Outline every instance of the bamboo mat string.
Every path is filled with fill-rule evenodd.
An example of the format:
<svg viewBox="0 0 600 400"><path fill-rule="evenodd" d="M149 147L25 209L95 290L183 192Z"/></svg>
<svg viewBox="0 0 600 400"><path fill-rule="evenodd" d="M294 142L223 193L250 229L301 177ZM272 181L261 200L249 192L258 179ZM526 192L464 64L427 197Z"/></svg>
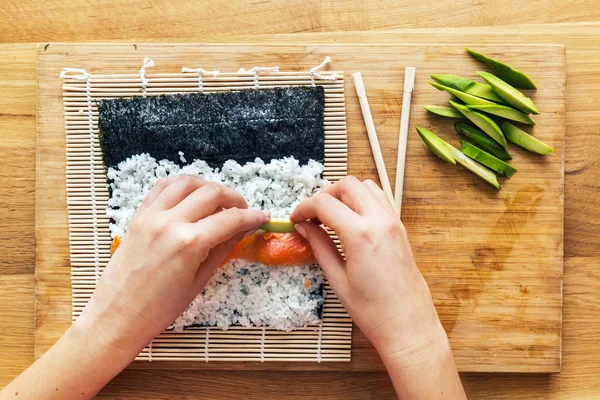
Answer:
<svg viewBox="0 0 600 400"><path fill-rule="evenodd" d="M252 73L254 77L254 84L255 88L259 88L259 72L279 72L279 68L278 66L268 67L258 67L256 66L249 70L245 70L243 67L238 70L238 74L241 74Z"/></svg>
<svg viewBox="0 0 600 400"><path fill-rule="evenodd" d="M211 75L216 78L219 75L220 71L218 70L209 71L205 70L202 68L188 68L184 66L181 71L184 73L188 72L197 73L198 77L198 83L199 91L200 93L204 93L203 84L203 75Z"/></svg>
<svg viewBox="0 0 600 400"><path fill-rule="evenodd" d="M148 361L151 362L152 362L152 352L153 340L149 342L148 349Z"/></svg>
<svg viewBox="0 0 600 400"><path fill-rule="evenodd" d="M68 79L85 80L86 84L86 99L88 118L89 140L90 165L89 169L90 183L90 193L92 213L93 246L94 252L94 264L95 282L98 283L100 275L100 267L99 269L100 260L98 236L98 229L97 212L96 208L97 204L95 184L95 173L94 169L95 161L95 154L94 149L95 145L92 97L91 88L91 74L82 69L70 68L63 68L59 76L62 79Z"/></svg>
<svg viewBox="0 0 600 400"><path fill-rule="evenodd" d="M322 68L331 61L331 57L330 56L326 56L322 63L317 66L310 69L311 78L312 86L316 86L315 81L315 77L321 80L335 80L338 78L338 74L334 73L329 75L323 75L317 72L318 70Z"/></svg>
<svg viewBox="0 0 600 400"><path fill-rule="evenodd" d="M204 354L205 362L209 362L209 346L210 328L208 327L206 328L205 337Z"/></svg>
<svg viewBox="0 0 600 400"><path fill-rule="evenodd" d="M155 65L154 61L148 57L145 57L143 63L143 64L139 72L139 74L142 86L142 94L145 98L146 94L146 89L149 82L149 81L146 77L146 68L154 67Z"/></svg>
<svg viewBox="0 0 600 400"><path fill-rule="evenodd" d="M266 330L266 326L263 326L262 329L261 340L260 359L261 363L263 363L265 359L264 354L265 348Z"/></svg>
<svg viewBox="0 0 600 400"><path fill-rule="evenodd" d="M62 79L68 79L87 80L90 76L90 74L86 72L86 71L82 69L72 68L63 68L60 73L59 77ZM71 73L78 73L78 75L74 75Z"/></svg>

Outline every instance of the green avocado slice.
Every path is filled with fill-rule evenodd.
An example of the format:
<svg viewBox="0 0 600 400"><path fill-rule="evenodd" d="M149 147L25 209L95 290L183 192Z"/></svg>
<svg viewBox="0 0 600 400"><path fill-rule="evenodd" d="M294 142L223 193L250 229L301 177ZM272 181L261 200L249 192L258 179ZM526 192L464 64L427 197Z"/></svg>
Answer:
<svg viewBox="0 0 600 400"><path fill-rule="evenodd" d="M429 82L429 84L439 90L448 92L463 101L464 103L474 105L494 105L495 103L473 95L439 84L435 82Z"/></svg>
<svg viewBox="0 0 600 400"><path fill-rule="evenodd" d="M454 118L463 118L463 115L454 108L450 107L442 106L428 105L424 105L424 109L434 114L445 117Z"/></svg>
<svg viewBox="0 0 600 400"><path fill-rule="evenodd" d="M286 233L295 231L295 224L288 219L280 218L272 218L265 224L261 225L258 229L269 232Z"/></svg>
<svg viewBox="0 0 600 400"><path fill-rule="evenodd" d="M494 171L495 171L509 178L511 178L517 170L509 164L499 159L479 148L461 139L460 144L460 150L467 156L475 160Z"/></svg>
<svg viewBox="0 0 600 400"><path fill-rule="evenodd" d="M542 155L547 155L553 152L554 149L538 139L522 130L510 123L505 120L502 124L502 128L505 133L507 137L511 142L524 148L532 152Z"/></svg>
<svg viewBox="0 0 600 400"><path fill-rule="evenodd" d="M455 127L456 131L470 139L477 145L498 158L505 161L513 159L512 158L506 149L486 134L478 129L464 122L456 122Z"/></svg>
<svg viewBox="0 0 600 400"><path fill-rule="evenodd" d="M432 74L431 78L435 80L438 84L452 88L496 103L505 104L504 100L496 94L490 86L485 84L482 84L466 78L451 74Z"/></svg>
<svg viewBox="0 0 600 400"><path fill-rule="evenodd" d="M487 65L495 74L508 83L517 88L526 89L536 89L537 87L535 83L531 78L521 71L516 69L511 66L500 61L484 55L466 47L466 50L474 59Z"/></svg>
<svg viewBox="0 0 600 400"><path fill-rule="evenodd" d="M467 108L478 110L490 114L514 121L519 122L530 125L535 125L535 122L526 114L522 112L511 107L504 106L500 105L471 105Z"/></svg>
<svg viewBox="0 0 600 400"><path fill-rule="evenodd" d="M465 156L462 152L450 145L449 145L452 151L452 154L456 161L458 163L480 177L488 183L495 187L497 190L501 187L494 172L493 172L482 165Z"/></svg>
<svg viewBox="0 0 600 400"><path fill-rule="evenodd" d="M506 139L499 126L491 119L485 115L475 111L471 110L464 105L459 104L451 100L450 103L453 106L472 122L484 132L501 145L502 147L506 148L507 144Z"/></svg>
<svg viewBox="0 0 600 400"><path fill-rule="evenodd" d="M532 100L518 90L494 75L488 72L478 71L477 74L481 76L492 88L493 90L509 104L517 108L525 113L539 114L539 111Z"/></svg>
<svg viewBox="0 0 600 400"><path fill-rule="evenodd" d="M432 132L426 129L419 127L415 127L418 133L423 141L431 151L441 159L452 164L456 164L455 160L450 149L450 145L444 141Z"/></svg>

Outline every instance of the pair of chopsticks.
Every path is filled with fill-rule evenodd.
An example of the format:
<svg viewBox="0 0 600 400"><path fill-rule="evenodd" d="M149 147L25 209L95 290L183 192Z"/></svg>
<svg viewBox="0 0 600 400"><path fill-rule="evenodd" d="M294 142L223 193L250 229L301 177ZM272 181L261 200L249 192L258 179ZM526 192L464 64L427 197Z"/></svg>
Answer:
<svg viewBox="0 0 600 400"><path fill-rule="evenodd" d="M414 86L416 68L412 67L405 67L405 73L400 128L396 173L395 192L393 195L380 147L363 82L361 72L353 73L353 81L360 104L377 170L382 187L390 203L395 209L399 217L401 214L402 198L403 194L404 174L410 112L410 108Z"/></svg>

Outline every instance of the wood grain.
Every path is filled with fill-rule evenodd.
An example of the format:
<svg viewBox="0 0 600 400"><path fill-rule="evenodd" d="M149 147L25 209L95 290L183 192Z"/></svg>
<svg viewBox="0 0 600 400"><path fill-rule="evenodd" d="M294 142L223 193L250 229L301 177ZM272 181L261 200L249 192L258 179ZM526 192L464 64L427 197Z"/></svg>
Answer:
<svg viewBox="0 0 600 400"><path fill-rule="evenodd" d="M535 134L556 149L556 154L548 158L534 157L514 148L514 163L521 169L499 193L466 171L438 162L422 144L414 129L417 124L433 129L453 144L459 142L450 122L430 117L422 108L424 104L443 104L449 97L429 87L427 83L429 74L446 70L472 77L479 66L458 46L251 46L137 45L137 52L128 45L73 45L54 45L46 51L40 46L38 66L39 82L37 231L38 243L37 273L39 288L37 313L42 324L36 324L36 356L40 355L67 329L69 318L63 319L71 287L63 275L68 264L67 225L63 221L62 232L57 217L67 213L59 208L64 196L64 177L55 172L60 166L57 154L64 151L64 126L62 121L61 84L55 73L65 66L83 68L92 73L130 73L138 68L140 52L153 58L158 66L148 74L179 71L182 65L200 64L209 69L235 70L240 66L279 65L282 70L308 70L327 54L333 58L331 69L362 72L390 176L393 182L402 89L402 66L415 65L418 71L408 145L403 218L413 244L418 263L428 281L442 321L449 335L459 369L465 371L557 372L560 368L562 257L562 194L564 123L564 52L561 46L505 46L481 50L503 54L504 60L516 62L533 76L540 88L534 95L542 114L536 120ZM355 92L346 90L349 145L349 173L364 178L375 178L376 174ZM345 369L359 371L383 370L371 344L357 334L353 344L353 361L347 365L244 364L227 366L201 363L193 365L170 363L170 367L255 369ZM50 248L54 249L52 261L46 258ZM47 230L47 213L54 230ZM153 363L151 368L160 368L161 364ZM151 367L138 363L136 367Z"/></svg>
<svg viewBox="0 0 600 400"><path fill-rule="evenodd" d="M35 100L36 52L34 46L2 45L0 61L0 85L4 94L0 99L0 280L0 324L4 327L0 332L0 387L4 385L28 366L33 358L34 278L34 264L35 242L34 238L35 182L35 126L36 104Z"/></svg>
<svg viewBox="0 0 600 400"><path fill-rule="evenodd" d="M25 0L18 2L1 1L0 13L2 22L18 28L15 35L9 28L0 35L0 41L48 41L51 34L55 41L107 40L204 41L271 43L368 43L374 44L437 43L501 44L508 43L564 43L567 54L567 125L565 199L565 242L563 344L563 366L560 374L462 374L463 382L471 399L594 399L600 391L600 357L595 349L600 329L600 277L597 273L600 262L600 221L589 216L600 215L600 203L597 199L600 170L600 116L597 111L600 100L600 23L568 23L588 14L594 15L595 1L572 2L573 6L566 7L564 2L545 2L541 8L538 2L519 3L519 24L535 22L539 25L515 25L503 9L495 9L490 15L488 5L499 3L458 0L452 2L460 12L448 13L448 9L429 15L437 23L422 24L424 12L418 2L403 0L376 3L383 9L397 4L405 10L400 18L386 18L388 25L421 27L425 29L397 29L393 31L353 32L349 30L375 29L358 13L344 18L345 32L281 35L237 35L240 23L224 24L218 32L196 34L199 23L188 28L186 38L172 38L169 31L160 36L149 36L157 27L147 24L108 29L114 11L87 11L86 17L73 21L73 14L56 11L59 2L40 3ZM35 90L36 46L32 44L0 46L0 80L3 94L0 98L0 162L11 174L0 172L0 225L0 274L11 274L6 269L23 274L28 279L21 282L4 280L0 290L0 303L8 305L0 313L3 328L0 332L0 386L4 386L33 361L34 236L35 150ZM300 373L294 372L267 373L261 372L127 370L100 393L99 398L123 399L220 398L234 397L261 398L269 397L315 399L326 393L328 398L394 399L389 379L385 373ZM315 23L326 16L335 23L336 15L320 7L311 7L310 12L297 15L316 31L322 29ZM203 16L204 10L192 2L180 3L178 7L187 7L189 15ZM17 139L22 142L21 151L4 156L8 143ZM14 121L8 114L16 112L28 115L29 125ZM471 27L456 28L456 20L468 14ZM266 397L264 387L271 382L281 382L281 390L271 388ZM15 168L26 169L19 179L11 179ZM130 2L129 13L136 13L140 3ZM267 12L257 17L257 21L271 18ZM35 10L37 23L29 24ZM153 3L147 2L144 7L158 7ZM20 242L18 247L13 244L16 237ZM291 32L292 25L281 29ZM245 7L238 3L237 12ZM350 8L354 14L359 6ZM122 1L112 3L116 8ZM26 30L19 27L28 23Z"/></svg>
<svg viewBox="0 0 600 400"><path fill-rule="evenodd" d="M595 0L570 0L567 7L562 0L533 0L518 2L511 0L482 1L478 0L445 0L429 2L402 0L395 1L383 0L286 0L207 2L198 3L181 0L118 0L114 1L58 0L35 1L3 0L0 9L0 42L104 41L117 39L131 41L205 42L208 36L213 42L235 35L246 35L311 32L358 31L398 28L412 28L504 26L508 24L586 22L600 20L600 10Z"/></svg>

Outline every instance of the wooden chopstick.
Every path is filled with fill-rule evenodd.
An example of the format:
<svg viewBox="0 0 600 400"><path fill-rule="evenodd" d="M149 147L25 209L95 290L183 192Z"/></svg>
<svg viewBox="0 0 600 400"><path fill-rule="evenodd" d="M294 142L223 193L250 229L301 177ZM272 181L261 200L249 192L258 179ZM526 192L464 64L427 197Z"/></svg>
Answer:
<svg viewBox="0 0 600 400"><path fill-rule="evenodd" d="M409 123L412 94L414 87L415 74L416 70L415 67L405 67L405 73L403 95L401 116L400 127L397 162L396 169L395 196L395 208L399 217L401 215L401 211L403 194L403 189L405 165Z"/></svg>
<svg viewBox="0 0 600 400"><path fill-rule="evenodd" d="M357 72L352 75L354 84L361 108L371 148L376 165L380 181L383 189L392 207L395 207L395 204L389 180L380 147L371 113L364 86L361 73Z"/></svg>

